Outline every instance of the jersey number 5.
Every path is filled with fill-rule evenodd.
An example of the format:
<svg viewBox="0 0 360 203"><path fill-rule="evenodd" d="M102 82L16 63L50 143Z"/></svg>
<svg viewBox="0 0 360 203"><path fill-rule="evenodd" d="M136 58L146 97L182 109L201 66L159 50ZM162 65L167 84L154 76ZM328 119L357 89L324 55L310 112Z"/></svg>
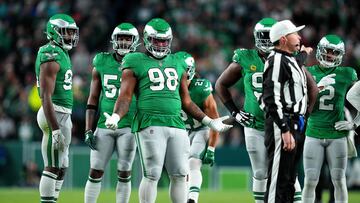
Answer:
<svg viewBox="0 0 360 203"><path fill-rule="evenodd" d="M105 74L104 75L104 87L106 88L105 95L108 98L114 98L116 95L117 87L115 85L111 84L109 84L110 79L111 80L116 80L114 81L118 80L118 76L117 75ZM120 93L120 88L119 90L119 95Z"/></svg>
<svg viewBox="0 0 360 203"><path fill-rule="evenodd" d="M178 75L175 69L173 68L165 68L163 71L163 72L158 68L152 68L148 70L148 75L151 82L154 83L154 84L150 86L150 89L154 91L158 91L163 90L165 86L165 82L166 82L166 86L169 90L174 91L176 88L178 84ZM165 74L165 78L164 76Z"/></svg>

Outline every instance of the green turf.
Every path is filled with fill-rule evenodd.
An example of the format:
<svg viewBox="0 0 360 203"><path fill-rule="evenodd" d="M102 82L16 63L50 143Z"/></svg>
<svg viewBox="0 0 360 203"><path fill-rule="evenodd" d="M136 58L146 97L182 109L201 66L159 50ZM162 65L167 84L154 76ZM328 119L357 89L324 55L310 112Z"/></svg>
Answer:
<svg viewBox="0 0 360 203"><path fill-rule="evenodd" d="M236 191L232 190L220 191L202 191L200 195L200 203L217 203L221 202L228 203L226 202L237 203L253 203L252 194L248 191ZM3 203L25 203L23 202L35 203L39 202L38 189L8 188L0 188L0 202ZM58 203L79 203L83 202L83 190L75 189L77 190L66 190L62 191ZM98 200L98 203L104 203L115 202L115 192L107 190L102 192ZM167 190L159 190L158 192L157 203L166 203L170 202ZM360 203L360 192L349 192L349 203ZM133 191L130 203L138 203L138 196L137 191ZM327 202L328 197L327 194L324 194L324 202Z"/></svg>

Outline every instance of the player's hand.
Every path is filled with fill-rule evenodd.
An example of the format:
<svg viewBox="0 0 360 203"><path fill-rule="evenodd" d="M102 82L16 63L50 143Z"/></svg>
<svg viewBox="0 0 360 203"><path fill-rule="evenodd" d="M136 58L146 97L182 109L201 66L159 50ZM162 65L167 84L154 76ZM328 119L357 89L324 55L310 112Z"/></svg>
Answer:
<svg viewBox="0 0 360 203"><path fill-rule="evenodd" d="M96 135L95 137L92 131L93 130L87 130L85 133L85 138L84 142L93 150L96 150Z"/></svg>
<svg viewBox="0 0 360 203"><path fill-rule="evenodd" d="M104 116L106 117L105 126L110 129L115 130L118 128L118 123L120 119L120 116L118 114L114 113L110 116L108 113L104 112Z"/></svg>
<svg viewBox="0 0 360 203"><path fill-rule="evenodd" d="M313 49L314 48L308 47L304 47L306 46L302 45L300 51L304 51L308 54L306 55L310 55L312 53Z"/></svg>
<svg viewBox="0 0 360 203"><path fill-rule="evenodd" d="M291 131L286 131L288 132L282 133L283 149L286 151L292 151L295 147L295 140L293 136L290 132Z"/></svg>
<svg viewBox="0 0 360 203"><path fill-rule="evenodd" d="M207 116L205 116L202 121L203 124L218 132L224 132L228 130L234 126L232 125L228 125L223 123L222 121L228 119L229 117L230 116L226 116L215 119L212 119Z"/></svg>
<svg viewBox="0 0 360 203"><path fill-rule="evenodd" d="M335 127L336 130L341 131L348 131L356 129L356 125L352 122L348 121L343 120L345 121L340 121L336 122L334 127Z"/></svg>
<svg viewBox="0 0 360 203"><path fill-rule="evenodd" d="M248 127L254 124L255 120L254 121L254 116L252 114L248 113L245 112L240 110L241 111L235 114L234 112L233 116L238 123L245 127Z"/></svg>
<svg viewBox="0 0 360 203"><path fill-rule="evenodd" d="M334 84L335 84L335 79L333 78L337 75L334 73L329 75L328 75L322 78L317 84L317 86L320 90L320 91L324 90L327 86Z"/></svg>
<svg viewBox="0 0 360 203"><path fill-rule="evenodd" d="M64 151L65 147L65 137L62 133L60 129L58 129L53 131L52 132L52 148L55 150Z"/></svg>
<svg viewBox="0 0 360 203"><path fill-rule="evenodd" d="M213 165L215 161L215 149L216 148L212 147L209 146L206 150L205 155L202 161L203 164L207 164L211 166L213 166Z"/></svg>

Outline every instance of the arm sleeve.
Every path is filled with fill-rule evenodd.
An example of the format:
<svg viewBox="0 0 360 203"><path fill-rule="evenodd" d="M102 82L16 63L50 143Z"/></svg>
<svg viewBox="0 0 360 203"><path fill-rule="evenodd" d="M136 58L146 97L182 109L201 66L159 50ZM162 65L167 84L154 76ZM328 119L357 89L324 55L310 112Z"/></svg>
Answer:
<svg viewBox="0 0 360 203"><path fill-rule="evenodd" d="M274 121L281 130L282 133L289 131L289 126L286 118L283 113L283 106L281 100L283 85L286 80L287 76L283 70L282 66L287 65L284 63L282 63L280 54L275 54L273 58L271 58L266 62L265 67L266 68L263 77L263 99L265 106L265 112L270 116L271 116Z"/></svg>
<svg viewBox="0 0 360 203"><path fill-rule="evenodd" d="M346 97L346 98L353 107L357 109L357 111L360 111L360 81L357 81L350 89L347 94Z"/></svg>

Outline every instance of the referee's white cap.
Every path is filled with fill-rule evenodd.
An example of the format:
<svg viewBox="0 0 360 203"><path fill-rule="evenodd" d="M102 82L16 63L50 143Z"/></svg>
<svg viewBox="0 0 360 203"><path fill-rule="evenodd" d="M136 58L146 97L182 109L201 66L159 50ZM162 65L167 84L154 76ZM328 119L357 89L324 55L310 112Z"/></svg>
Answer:
<svg viewBox="0 0 360 203"><path fill-rule="evenodd" d="M294 33L299 31L305 27L305 25L302 25L297 27L289 20L283 20L276 23L271 27L270 32L270 41L273 43L277 41L283 36L285 36L289 34Z"/></svg>

